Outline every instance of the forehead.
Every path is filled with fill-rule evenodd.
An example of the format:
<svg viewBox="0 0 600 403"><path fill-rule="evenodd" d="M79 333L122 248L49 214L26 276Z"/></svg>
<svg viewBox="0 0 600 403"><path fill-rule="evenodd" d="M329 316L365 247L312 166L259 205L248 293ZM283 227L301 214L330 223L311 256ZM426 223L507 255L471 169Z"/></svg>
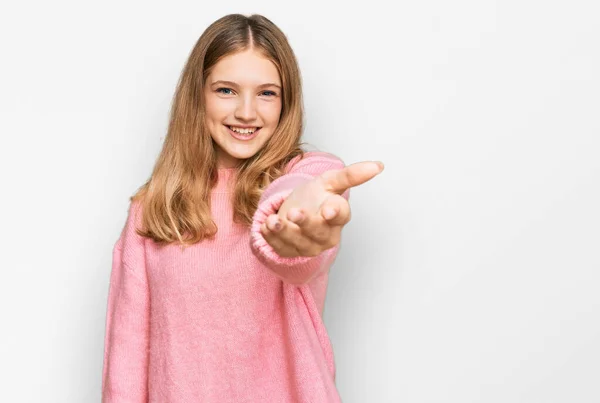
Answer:
<svg viewBox="0 0 600 403"><path fill-rule="evenodd" d="M277 69L273 62L254 50L248 50L241 52L226 56L217 62L214 66L208 78L210 83L219 80L233 81L242 86L258 86L265 83L274 83L281 86L279 74Z"/></svg>

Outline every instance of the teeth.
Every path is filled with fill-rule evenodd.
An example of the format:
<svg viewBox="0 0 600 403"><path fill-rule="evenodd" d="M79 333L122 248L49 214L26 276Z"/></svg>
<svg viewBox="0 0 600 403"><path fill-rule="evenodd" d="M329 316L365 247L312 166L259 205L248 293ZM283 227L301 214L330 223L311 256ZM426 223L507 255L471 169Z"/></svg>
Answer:
<svg viewBox="0 0 600 403"><path fill-rule="evenodd" d="M257 130L255 129L257 128L247 129L238 128L230 126L230 129L233 131L243 134L250 134Z"/></svg>

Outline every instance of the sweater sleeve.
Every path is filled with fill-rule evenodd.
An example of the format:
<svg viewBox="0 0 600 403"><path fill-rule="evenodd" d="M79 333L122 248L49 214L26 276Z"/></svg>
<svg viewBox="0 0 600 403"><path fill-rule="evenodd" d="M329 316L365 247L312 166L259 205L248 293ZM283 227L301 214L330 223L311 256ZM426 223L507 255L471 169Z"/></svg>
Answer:
<svg viewBox="0 0 600 403"><path fill-rule="evenodd" d="M251 229L251 246L254 254L271 271L285 282L298 285L307 283L332 264L339 249L339 244L313 257L306 257L302 256L289 258L279 256L266 240L260 231L261 226L266 220L269 215L276 213L290 193L298 186L320 175L325 171L344 168L344 163L338 158L331 154L322 152L307 152L303 159L295 158L289 163L285 174L276 179L264 190L253 218ZM349 189L341 196L349 200Z"/></svg>
<svg viewBox="0 0 600 403"><path fill-rule="evenodd" d="M136 224L139 218L139 203L131 203L127 220L118 240L114 246L106 315L105 339L102 384L102 403L145 403L148 399L147 381L148 377L149 327L149 296L145 265L144 239L136 233Z"/></svg>

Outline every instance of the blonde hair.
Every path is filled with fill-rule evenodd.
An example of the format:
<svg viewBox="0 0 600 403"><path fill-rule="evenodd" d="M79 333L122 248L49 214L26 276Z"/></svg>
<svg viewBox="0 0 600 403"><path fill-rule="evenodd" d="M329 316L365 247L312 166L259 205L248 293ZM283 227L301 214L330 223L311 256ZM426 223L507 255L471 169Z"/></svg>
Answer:
<svg viewBox="0 0 600 403"><path fill-rule="evenodd" d="M243 161L236 170L236 178L232 201L234 222L249 226L264 188L275 179L283 174L286 164L299 154L302 159L304 154L300 140L304 125L301 75L295 55L284 34L273 22L263 16L255 14L248 17L240 14L230 14L215 21L201 35L190 54L179 79L172 103L168 132L150 178L131 198L132 203L140 201L142 229L137 230L138 234L163 244L177 241L183 245L190 245L208 238L213 238L218 229L211 216L210 193L218 178L216 155L214 142L205 124L204 113L204 90L206 79L217 62L226 56L249 49L254 49L273 62L277 68L282 82L282 108L279 123L273 135L255 155Z"/></svg>

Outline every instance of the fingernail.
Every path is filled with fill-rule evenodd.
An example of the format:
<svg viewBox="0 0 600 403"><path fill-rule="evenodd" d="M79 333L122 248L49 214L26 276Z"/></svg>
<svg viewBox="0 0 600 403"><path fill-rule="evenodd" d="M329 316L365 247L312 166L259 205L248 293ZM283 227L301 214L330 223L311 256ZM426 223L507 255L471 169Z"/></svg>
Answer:
<svg viewBox="0 0 600 403"><path fill-rule="evenodd" d="M324 211L324 215L326 219L330 219L334 217L336 213L334 209L330 207L326 207Z"/></svg>
<svg viewBox="0 0 600 403"><path fill-rule="evenodd" d="M294 222L300 222L303 218L304 216L302 212L297 210L292 210L290 213L290 219Z"/></svg>
<svg viewBox="0 0 600 403"><path fill-rule="evenodd" d="M277 220L274 225L274 227L275 231L279 231L281 228L281 224L279 220Z"/></svg>

